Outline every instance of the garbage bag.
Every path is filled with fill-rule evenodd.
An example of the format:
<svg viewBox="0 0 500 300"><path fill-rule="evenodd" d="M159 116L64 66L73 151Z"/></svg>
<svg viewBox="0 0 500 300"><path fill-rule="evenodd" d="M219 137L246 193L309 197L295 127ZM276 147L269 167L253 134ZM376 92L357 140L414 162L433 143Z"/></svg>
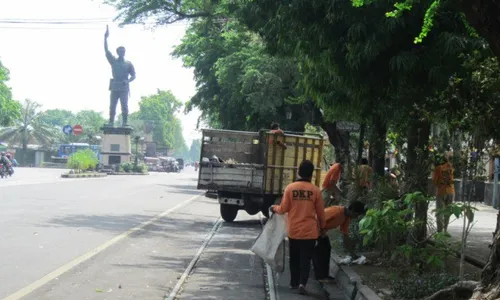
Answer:
<svg viewBox="0 0 500 300"><path fill-rule="evenodd" d="M266 263L270 265L273 270L277 272L283 272L285 263L285 239L287 235L287 217L284 215L272 214L265 225L261 234L259 235L250 250L263 259Z"/></svg>

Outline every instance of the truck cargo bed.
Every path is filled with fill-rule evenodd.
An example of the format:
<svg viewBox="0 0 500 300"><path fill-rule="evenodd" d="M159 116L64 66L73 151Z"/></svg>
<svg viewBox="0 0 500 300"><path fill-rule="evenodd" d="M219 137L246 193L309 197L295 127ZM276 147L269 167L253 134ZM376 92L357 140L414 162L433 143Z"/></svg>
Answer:
<svg viewBox="0 0 500 300"><path fill-rule="evenodd" d="M200 165L200 170L198 184L198 189L224 191L231 192L257 194L263 193L264 173L264 166L256 164L229 164L210 162L205 162Z"/></svg>

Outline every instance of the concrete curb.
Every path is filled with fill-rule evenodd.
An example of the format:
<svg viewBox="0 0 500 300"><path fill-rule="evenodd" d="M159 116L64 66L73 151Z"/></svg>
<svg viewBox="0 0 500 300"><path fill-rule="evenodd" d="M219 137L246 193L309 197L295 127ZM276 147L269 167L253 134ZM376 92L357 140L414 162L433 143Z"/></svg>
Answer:
<svg viewBox="0 0 500 300"><path fill-rule="evenodd" d="M90 178L105 177L108 175L104 173L97 173L87 174L83 173L85 174L62 174L61 177L64 178Z"/></svg>
<svg viewBox="0 0 500 300"><path fill-rule="evenodd" d="M108 175L149 175L149 173L141 173L125 172L109 172Z"/></svg>
<svg viewBox="0 0 500 300"><path fill-rule="evenodd" d="M381 298L370 288L362 283L362 279L352 268L347 265L342 265L339 263L341 259L334 251L331 252L330 269L330 276L334 277L336 285L340 288L345 295L347 299L354 300L381 300ZM329 295L335 294L334 287L327 284L323 284L323 288L327 291Z"/></svg>

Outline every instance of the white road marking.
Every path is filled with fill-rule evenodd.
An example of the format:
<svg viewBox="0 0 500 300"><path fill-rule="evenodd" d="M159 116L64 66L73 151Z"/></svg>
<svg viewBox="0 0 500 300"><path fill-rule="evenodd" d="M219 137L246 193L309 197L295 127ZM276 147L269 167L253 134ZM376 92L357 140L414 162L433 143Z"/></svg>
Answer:
<svg viewBox="0 0 500 300"><path fill-rule="evenodd" d="M3 300L17 300L28 295L37 289L89 259L129 236L133 233L141 230L154 222L191 202L200 196L201 194L192 197L186 200L156 216L121 234L92 250L76 258L38 280L7 297Z"/></svg>
<svg viewBox="0 0 500 300"><path fill-rule="evenodd" d="M219 217L218 219L209 233L206 237L203 243L188 266L183 273L168 297L165 297L164 300L174 300L182 287L182 286L193 269L203 252L210 242L217 231L220 227L223 221Z"/></svg>

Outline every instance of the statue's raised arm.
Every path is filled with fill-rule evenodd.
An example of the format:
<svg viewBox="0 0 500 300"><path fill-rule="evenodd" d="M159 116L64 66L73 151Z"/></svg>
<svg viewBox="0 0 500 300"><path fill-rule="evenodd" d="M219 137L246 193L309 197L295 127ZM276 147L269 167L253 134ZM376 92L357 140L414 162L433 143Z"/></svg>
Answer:
<svg viewBox="0 0 500 300"><path fill-rule="evenodd" d="M115 58L109 50L107 40L109 36L109 28L110 27L106 26L106 31L104 37L104 44L105 54L107 59L110 64L112 64L115 59Z"/></svg>

